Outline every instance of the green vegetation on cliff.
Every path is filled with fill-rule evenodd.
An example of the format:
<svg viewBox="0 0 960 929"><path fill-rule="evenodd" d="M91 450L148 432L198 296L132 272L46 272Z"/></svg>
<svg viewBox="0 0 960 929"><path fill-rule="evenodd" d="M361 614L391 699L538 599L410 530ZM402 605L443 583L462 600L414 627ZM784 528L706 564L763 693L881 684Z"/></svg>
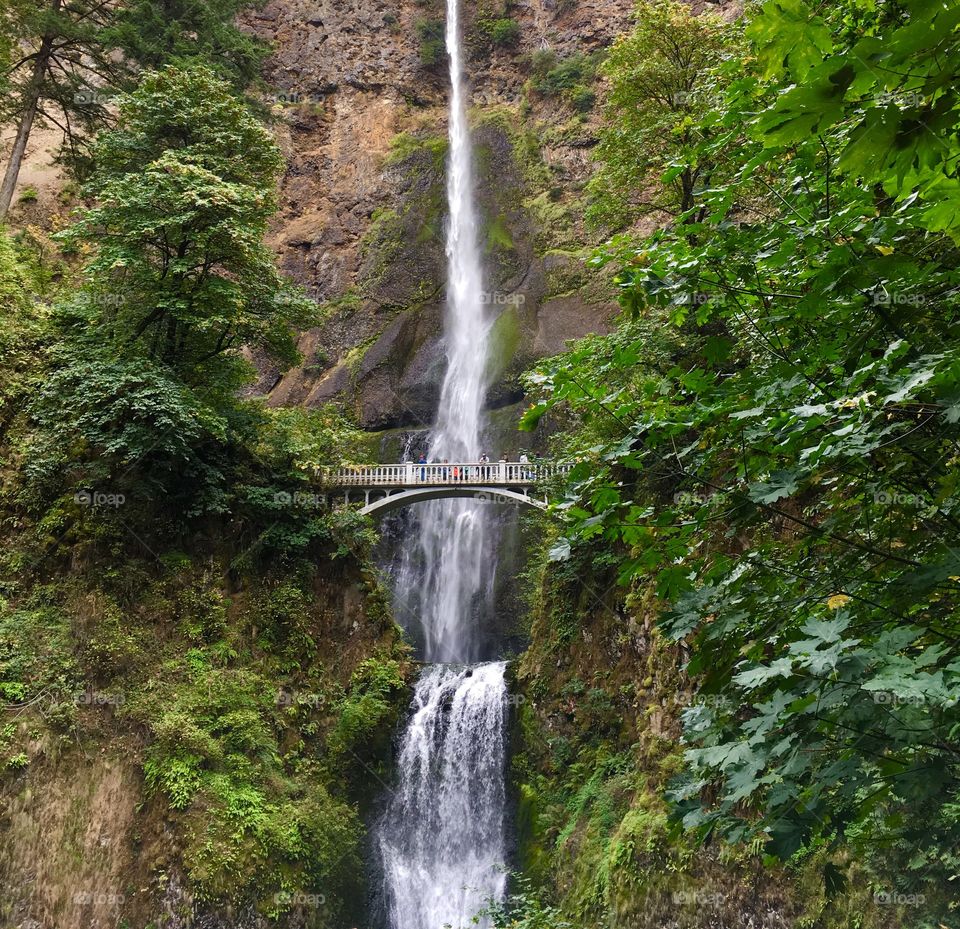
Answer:
<svg viewBox="0 0 960 929"><path fill-rule="evenodd" d="M649 169L663 170L662 191L687 174L676 224L645 238L624 234L599 252L597 265L615 265L626 318L614 335L587 340L532 374L528 429L547 413L569 426L556 448L575 463L550 557L602 592L607 571L635 598L652 586L659 636L686 656L685 672L701 697L682 710L682 770L656 793L668 801L671 826L713 848L743 846L771 869L784 862L804 888L815 874L821 886L799 924L949 926L957 920L955 883L960 872L958 577L957 426L958 370L957 75L960 10L915 1L897 7L850 2L815 9L793 0L769 3L747 16L745 53L697 65L694 103L705 106L693 134L669 137L669 161L657 135L677 114L663 103L659 120L621 103L618 94L645 93L635 70L657 69L655 59L629 54L631 42L653 42L644 24L608 60L614 90L602 154L608 166L637 168L633 190L650 183ZM567 917L581 911L584 887L563 864L561 830L551 853L556 900ZM584 748L581 784L617 782ZM567 834L595 828L602 803ZM710 20L679 25L694 39ZM640 163L630 154L641 148L656 157ZM573 784L563 803L576 814Z"/></svg>
<svg viewBox="0 0 960 929"><path fill-rule="evenodd" d="M518 57L529 9L495 0L474 7L473 56L528 72L523 100L472 113L482 230L491 286L515 295L491 328L491 373L506 387L551 335L550 307L571 317L608 296L610 275L624 311L615 332L587 338L529 374L525 429L549 428L556 455L573 465L525 566L528 647L511 666L517 853L514 893L490 912L502 929L694 929L738 925L808 929L956 929L960 870L960 497L960 270L960 9L948 3L775 0L749 7L740 24L671 0L640 2L634 27L606 51L567 42ZM296 330L315 326L318 308L284 280L266 244L284 161L270 134L237 95L256 75L264 49L233 23L242 1L64 5L16 0L0 5L3 120L23 126L31 98L53 125L63 116L71 163L85 178L83 207L68 228L0 234L0 876L17 906L63 917L69 900L107 887L116 926L158 926L163 918L345 929L364 920L365 821L389 776L390 745L414 669L370 561L375 534L357 513L324 506L316 471L358 457L370 442L334 407L271 409L248 395L255 376L298 364ZM350 321L375 304L374 323L343 350L310 342L317 366L334 350L355 381L366 366L400 366L427 344L442 281L445 141L440 117L421 103L378 167L397 189L395 201L350 208L358 245L355 280L327 309ZM442 4L429 0L402 21L433 82L444 66ZM591 151L597 171L585 190L566 182ZM584 224L612 239L595 252L588 280ZM308 113L335 136L324 105Z"/></svg>
<svg viewBox="0 0 960 929"><path fill-rule="evenodd" d="M154 923L166 902L187 909L247 908L276 919L295 908L310 926L357 919L362 890L363 815L405 698L409 662L368 559L374 535L355 513L332 513L317 496L316 469L338 463L359 446L359 435L332 409L271 411L239 395L254 371L238 350L242 346L282 366L297 360L291 326L309 320L313 305L282 280L262 242L281 158L269 135L209 70L193 66L147 74L136 91L121 101L116 128L100 136L90 192L97 198L62 235L65 275L46 304L34 291L30 251L0 238L1 341L3 352L2 441L3 586L0 590L0 691L9 720L0 731L0 795L8 802L42 793L67 763L89 773L104 754L142 778L142 818L117 836L118 883L108 889L127 925ZM30 846L15 830L0 857L0 876L11 885L16 869L32 866ZM71 884L71 875L49 875L41 889L59 907L90 888Z"/></svg>

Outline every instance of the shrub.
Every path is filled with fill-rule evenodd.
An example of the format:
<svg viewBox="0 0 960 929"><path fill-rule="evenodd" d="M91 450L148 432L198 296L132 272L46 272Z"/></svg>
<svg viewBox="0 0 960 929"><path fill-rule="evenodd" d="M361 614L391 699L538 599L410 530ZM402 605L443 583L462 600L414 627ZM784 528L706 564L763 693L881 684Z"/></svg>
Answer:
<svg viewBox="0 0 960 929"><path fill-rule="evenodd" d="M515 21L509 18L501 18L492 20L487 20L480 23L479 28L493 46L500 47L515 47L518 43L521 32L520 25Z"/></svg>
<svg viewBox="0 0 960 929"><path fill-rule="evenodd" d="M537 81L543 79L549 71L555 67L557 62L557 58L556 53L548 49L539 49L530 55L529 61L533 82L536 89Z"/></svg>
<svg viewBox="0 0 960 929"><path fill-rule="evenodd" d="M535 75L533 85L536 90L546 95L555 95L564 90L570 90L582 83L585 78L592 77L593 70L590 66L590 61L588 56L576 54L559 62L540 76Z"/></svg>
<svg viewBox="0 0 960 929"><path fill-rule="evenodd" d="M423 65L427 67L435 67L442 61L445 49L445 25L442 19L421 19L416 22L415 27L420 44L420 58Z"/></svg>
<svg viewBox="0 0 960 929"><path fill-rule="evenodd" d="M558 96L564 98L577 112L587 112L595 105L596 97L590 86L594 81L601 58L600 54L575 54L559 61L554 53L544 49L530 57L532 89L547 97Z"/></svg>
<svg viewBox="0 0 960 929"><path fill-rule="evenodd" d="M580 112L589 112L595 104L596 100L596 94L589 87L582 85L577 85L569 92L569 100L574 109Z"/></svg>

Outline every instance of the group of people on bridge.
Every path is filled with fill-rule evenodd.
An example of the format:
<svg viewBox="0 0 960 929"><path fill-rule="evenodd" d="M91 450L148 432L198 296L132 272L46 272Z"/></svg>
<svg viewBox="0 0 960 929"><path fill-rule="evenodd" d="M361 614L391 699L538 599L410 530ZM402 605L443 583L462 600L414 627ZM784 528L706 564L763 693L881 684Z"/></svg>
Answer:
<svg viewBox="0 0 960 929"><path fill-rule="evenodd" d="M429 465L442 465L441 475L443 480L462 481L478 478L484 480L495 480L498 470L498 464L492 462L487 454L481 454L475 463L456 463L452 464L445 458L439 461L428 461L426 454L421 454L417 461L417 465L424 466ZM419 481L427 481L427 467L420 467L416 472L419 476ZM521 452L517 461L522 465L527 465L531 463L529 458L525 452ZM499 465L507 464L507 459L504 454L500 456ZM532 470L523 476L533 479L534 475Z"/></svg>

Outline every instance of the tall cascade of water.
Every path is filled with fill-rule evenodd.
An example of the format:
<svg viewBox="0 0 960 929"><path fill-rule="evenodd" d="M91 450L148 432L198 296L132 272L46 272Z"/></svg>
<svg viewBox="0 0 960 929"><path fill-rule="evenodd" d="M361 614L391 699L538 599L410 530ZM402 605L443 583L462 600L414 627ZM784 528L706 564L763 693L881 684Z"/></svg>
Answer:
<svg viewBox="0 0 960 929"><path fill-rule="evenodd" d="M501 899L506 885L504 828L506 743L505 726L507 696L503 662L467 667L436 665L426 669L416 687L413 714L405 734L399 758L399 780L379 833L390 929L467 929L490 898Z"/></svg>
<svg viewBox="0 0 960 929"><path fill-rule="evenodd" d="M472 920L490 899L501 899L506 887L505 786L507 700L504 662L479 663L478 618L489 600L494 572L488 507L473 501L446 500L423 505L415 540L410 540L397 581L397 599L405 626L412 616L423 638L424 658L429 662L416 687L413 712L399 750L398 783L377 830L377 844L383 869L385 906L389 929L461 929L479 925ZM490 322L485 308L460 29L458 0L447 0L446 44L450 62L451 91L447 175L448 219L446 245L448 276L445 330L447 365L430 452L431 460L476 461L481 450Z"/></svg>

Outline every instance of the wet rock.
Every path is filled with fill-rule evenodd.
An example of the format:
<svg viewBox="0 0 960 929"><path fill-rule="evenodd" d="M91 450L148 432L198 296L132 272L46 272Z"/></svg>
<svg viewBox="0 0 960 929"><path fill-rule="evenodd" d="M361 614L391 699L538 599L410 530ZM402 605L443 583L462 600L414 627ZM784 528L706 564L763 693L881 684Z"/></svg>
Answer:
<svg viewBox="0 0 960 929"><path fill-rule="evenodd" d="M283 270L330 310L322 324L301 335L304 363L280 377L266 365L256 388L274 405L342 401L368 430L427 424L434 419L443 369L442 320L445 271L443 145L446 132L447 81L442 67L427 68L421 63L417 21L442 15L442 4L416 0L271 0L247 17L247 25L275 48L264 71L288 167L280 188L281 209L271 236ZM575 289L561 292L551 285L556 269L569 260L549 253L559 242L588 243L582 224L581 192L592 171L590 148L596 141L597 114L578 120L565 102L524 92L530 52L549 47L560 58L601 48L629 27L633 0L580 0L573 4L542 0L521 0L509 13L522 27L517 49L476 48L469 64L477 116L476 143L483 242L491 291L510 302L492 310L504 315L494 356L495 381L487 401L495 409L520 400L519 374L539 358L561 350L567 341L606 328L615 312L610 288L604 300ZM399 157L395 142L400 133L424 144L405 157ZM474 4L468 0L466 18L470 23Z"/></svg>

